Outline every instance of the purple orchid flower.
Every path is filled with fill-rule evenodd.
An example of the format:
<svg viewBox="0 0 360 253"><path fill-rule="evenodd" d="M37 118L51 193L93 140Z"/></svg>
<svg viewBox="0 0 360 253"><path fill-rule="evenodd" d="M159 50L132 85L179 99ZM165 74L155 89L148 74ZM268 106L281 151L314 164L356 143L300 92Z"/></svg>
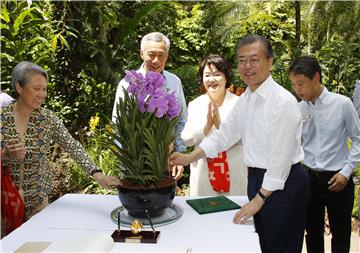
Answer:
<svg viewBox="0 0 360 253"><path fill-rule="evenodd" d="M125 80L129 83L128 92L131 94L136 96L142 94L146 93L144 86L144 84L146 81L142 74L133 70L131 71L126 71L126 73Z"/></svg>
<svg viewBox="0 0 360 253"><path fill-rule="evenodd" d="M142 113L146 111L151 113L155 113L156 117L159 118L166 116L167 119L172 119L179 116L181 110L176 97L173 93L169 94L163 90L164 82L164 77L160 73L151 71L146 73L145 77L140 73L133 70L126 72L125 80L130 84L127 90L132 95L136 96L138 105L138 110Z"/></svg>
<svg viewBox="0 0 360 253"><path fill-rule="evenodd" d="M147 110L146 109L147 106L145 101L146 97L145 95L139 95L137 96L138 110L143 113Z"/></svg>
<svg viewBox="0 0 360 253"><path fill-rule="evenodd" d="M168 102L168 105L169 109L167 111L167 117L170 119L172 119L179 116L181 110L179 104L178 104L176 96L173 94L166 94L166 98Z"/></svg>

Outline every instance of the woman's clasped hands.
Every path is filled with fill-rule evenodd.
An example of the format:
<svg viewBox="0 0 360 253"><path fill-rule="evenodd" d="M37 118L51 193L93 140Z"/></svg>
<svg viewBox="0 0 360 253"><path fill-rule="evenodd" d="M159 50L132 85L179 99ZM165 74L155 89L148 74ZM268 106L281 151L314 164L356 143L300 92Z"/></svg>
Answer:
<svg viewBox="0 0 360 253"><path fill-rule="evenodd" d="M25 157L25 152L26 152L24 143L17 143L13 140L12 140L8 142L8 143L2 151L1 153L2 157L2 159L7 160L14 160L23 161Z"/></svg>

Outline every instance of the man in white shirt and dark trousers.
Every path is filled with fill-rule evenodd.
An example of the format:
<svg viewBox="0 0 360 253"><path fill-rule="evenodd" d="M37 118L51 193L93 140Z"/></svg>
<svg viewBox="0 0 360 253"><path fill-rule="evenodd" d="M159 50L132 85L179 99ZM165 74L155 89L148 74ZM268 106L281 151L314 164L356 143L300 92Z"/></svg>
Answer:
<svg viewBox="0 0 360 253"><path fill-rule="evenodd" d="M186 123L187 113L186 103L182 86L181 81L176 75L165 70L164 70L168 57L170 45L170 40L163 34L159 32L154 32L144 35L141 41L140 56L144 62L137 71L145 76L146 72L152 71L161 73L165 80L164 88L174 93L182 111L178 122L175 128L175 140L174 147L175 151L182 152L186 151L186 146L184 142L181 138L181 133ZM130 85L122 78L117 88L112 115L112 121L116 122L116 110L119 99L124 97L123 88L127 88ZM173 167L173 176L177 179L181 178L184 168L181 166Z"/></svg>
<svg viewBox="0 0 360 253"><path fill-rule="evenodd" d="M170 163L184 165L203 157L214 157L220 152L227 149L241 139L244 147L244 161L248 168L248 195L250 202L244 205L234 216L233 222L243 224L253 215L256 231L259 235L261 249L263 253L278 253L282 252L293 253L301 252L303 242L306 210L308 201L309 191L308 179L304 169L300 163L303 159L304 155L301 145L301 114L298 108L296 99L291 93L274 81L270 73L273 61L273 51L269 40L262 36L254 34L249 34L239 40L236 51L240 76L248 86L245 92L240 96L231 113L212 134L203 139L199 147L189 154L174 153L170 159Z"/></svg>
<svg viewBox="0 0 360 253"><path fill-rule="evenodd" d="M359 118L350 98L330 92L322 85L321 68L316 58L312 56L303 56L296 59L289 67L290 77L294 91L302 100L299 104L302 115L303 126L302 135L303 146L305 154L304 164L307 170L310 181L310 198L306 223L306 236L307 252L312 253L324 253L324 218L325 206L327 211L332 235L331 246L333 253L345 253L350 251L351 229L351 216L354 198L354 186L352 176L353 171L360 160L360 123ZM350 151L348 147L348 138L352 141Z"/></svg>

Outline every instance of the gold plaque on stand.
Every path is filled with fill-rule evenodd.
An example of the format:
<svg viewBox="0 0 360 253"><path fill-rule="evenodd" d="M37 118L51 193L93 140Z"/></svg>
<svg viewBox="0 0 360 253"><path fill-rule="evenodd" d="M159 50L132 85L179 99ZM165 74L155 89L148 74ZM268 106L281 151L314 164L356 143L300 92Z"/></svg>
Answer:
<svg viewBox="0 0 360 253"><path fill-rule="evenodd" d="M156 231L153 225L147 210L145 210L152 229L152 231L142 231L143 225L138 219L136 219L132 222L130 226L131 230L120 230L120 210L118 213L118 229L114 231L111 235L114 241L115 242L136 243L157 243L157 241L160 235L160 231Z"/></svg>
<svg viewBox="0 0 360 253"><path fill-rule="evenodd" d="M127 230L115 230L112 235L111 235L115 243L116 242L135 243L157 243L157 241L160 235L160 231L154 231L156 232L150 231L142 231L139 233L135 235L131 231Z"/></svg>

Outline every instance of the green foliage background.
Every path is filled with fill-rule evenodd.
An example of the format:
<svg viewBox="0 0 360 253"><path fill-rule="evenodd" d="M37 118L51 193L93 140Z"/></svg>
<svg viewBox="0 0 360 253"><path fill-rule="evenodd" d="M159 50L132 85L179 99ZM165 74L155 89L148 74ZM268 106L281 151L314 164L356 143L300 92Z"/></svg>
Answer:
<svg viewBox="0 0 360 253"><path fill-rule="evenodd" d="M12 68L21 60L33 61L47 69L50 75L49 95L45 105L58 113L72 133L76 134L96 111L109 116L113 105L113 99L117 85L124 75L124 70L138 68L141 63L139 48L141 37L148 32L159 31L167 35L172 41L167 68L181 76L188 102L200 93L196 74L199 61L209 53L221 53L231 62L236 70L235 45L240 37L250 32L255 32L269 37L272 41L276 57L273 72L274 78L291 90L287 72L288 63L298 54L314 54L319 58L323 68L323 80L329 89L351 97L360 64L360 22L354 22L360 19L360 3L355 1L313 1L301 2L301 38L298 42L295 37L295 2L285 1L265 1L257 2L235 1L208 2L129 1L33 1L30 6L27 1L1 1L1 81L2 89L14 95L9 85ZM245 86L237 76L237 85Z"/></svg>
<svg viewBox="0 0 360 253"><path fill-rule="evenodd" d="M360 1L300 1L301 34L299 42L296 38L295 1L180 1L32 1L31 5L26 1L12 1L6 0L1 2L1 89L14 96L10 83L12 69L19 62L23 60L33 61L48 70L50 78L49 82L48 97L44 106L55 111L75 137L83 142L91 154L94 136L83 138L81 133L87 132L88 120L97 113L102 116L98 128L100 132L106 124L105 116L110 116L112 110L116 88L126 69L137 69L141 63L139 51L141 37L148 32L159 31L167 35L172 41L167 69L177 74L182 80L187 103L200 94L197 78L198 62L209 53L222 53L233 65L235 76L235 85L246 86L239 78L236 72L235 44L240 37L249 32L255 32L266 36L272 40L276 57L273 72L274 78L291 91L287 70L290 61L299 54L313 54L317 56L323 69L323 82L330 90L352 97L355 81L359 79L360 51ZM97 162L98 152L93 152L93 156Z"/></svg>

